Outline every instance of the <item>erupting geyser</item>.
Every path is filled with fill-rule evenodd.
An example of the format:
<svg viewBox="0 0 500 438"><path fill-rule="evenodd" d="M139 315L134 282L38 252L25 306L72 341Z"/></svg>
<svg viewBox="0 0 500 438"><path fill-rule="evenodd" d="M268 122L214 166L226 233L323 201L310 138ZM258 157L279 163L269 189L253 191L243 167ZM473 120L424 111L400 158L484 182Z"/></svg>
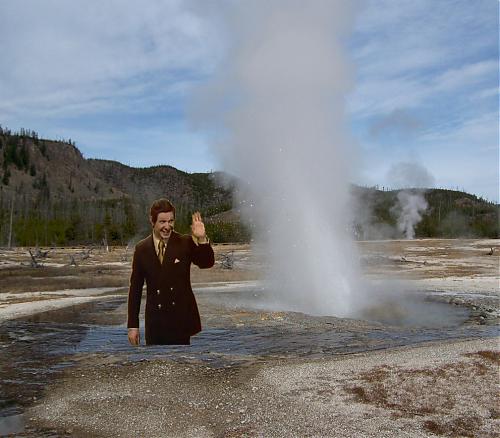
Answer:
<svg viewBox="0 0 500 438"><path fill-rule="evenodd" d="M239 2L229 19L231 47L228 58L222 65L216 79L204 93L202 101L204 117L210 117L210 123L221 123L223 135L215 141L216 150L224 169L244 181L239 190L241 212L253 228L255 240L268 264L267 289L275 306L285 309L317 314L343 316L355 314L358 307L358 261L351 238L351 217L349 207L349 181L352 158L351 143L345 129L344 105L346 93L350 90L352 73L345 59L340 40L352 27L353 11L350 2L332 0L308 2L289 0Z"/></svg>

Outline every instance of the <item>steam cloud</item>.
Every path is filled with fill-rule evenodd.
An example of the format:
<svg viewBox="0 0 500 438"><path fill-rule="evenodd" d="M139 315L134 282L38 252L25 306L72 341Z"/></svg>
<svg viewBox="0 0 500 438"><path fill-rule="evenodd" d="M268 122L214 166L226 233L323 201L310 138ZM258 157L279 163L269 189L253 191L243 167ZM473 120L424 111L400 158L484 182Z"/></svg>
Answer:
<svg viewBox="0 0 500 438"><path fill-rule="evenodd" d="M398 202L394 210L399 213L397 223L398 229L405 234L406 239L414 239L415 235L415 226L419 223L422 218L422 214L427 210L428 204L422 192L420 191L412 192L404 190L397 193L397 198Z"/></svg>
<svg viewBox="0 0 500 438"><path fill-rule="evenodd" d="M434 185L435 180L431 173L420 163L408 161L409 162L401 162L393 164L389 170L386 178L391 186L395 188L405 189L406 188L428 188Z"/></svg>
<svg viewBox="0 0 500 438"><path fill-rule="evenodd" d="M428 204L425 198L425 189L433 185L434 179L427 169L420 164L415 162L402 162L393 165L388 173L388 178L392 184L405 189L400 191L397 195L397 203L392 211L398 214L397 224L399 231L403 233L407 239L413 239L415 236L415 227L421 220L423 215L428 208Z"/></svg>
<svg viewBox="0 0 500 438"><path fill-rule="evenodd" d="M197 103L198 120L224 134L214 138L214 146L223 168L244 181L239 190L239 207L253 229L257 249L269 266L267 278L270 299L276 307L316 314L344 316L354 314L359 302L357 298L358 261L350 235L350 216L348 207L349 171L352 160L351 145L344 127L344 95L350 90L352 74L344 58L340 39L352 26L353 12L351 2L329 0L309 2L289 0L240 2L226 17L233 46L226 62L222 64L216 80L203 90Z"/></svg>

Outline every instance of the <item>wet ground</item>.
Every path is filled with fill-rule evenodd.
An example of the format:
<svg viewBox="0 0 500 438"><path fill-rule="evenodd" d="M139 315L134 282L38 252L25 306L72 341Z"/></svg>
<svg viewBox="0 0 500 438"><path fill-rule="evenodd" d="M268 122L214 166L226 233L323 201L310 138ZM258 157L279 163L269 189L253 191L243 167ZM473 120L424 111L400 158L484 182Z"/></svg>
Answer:
<svg viewBox="0 0 500 438"><path fill-rule="evenodd" d="M104 400L109 394L124 394L128 392L129 373L136 369L138 380L147 371L172 367L187 379L176 391L186 391L186 405L191 406L191 391L203 387L203 399L213 397L213 376L244 372L228 393L226 380L221 380L220 400L231 406L233 393L238 394L248 375L278 364L316 364L332 358L342 363L360 352L380 352L388 357L401 346L410 346L416 353L409 353L410 366L420 358L421 345L438 345L439 356L452 339L488 339L498 335L498 268L500 248L498 241L421 240L412 241L362 242L361 246L365 273L372 279L404 278L413 284L413 293L401 295L399 286L395 295L387 295L354 319L307 315L292 311L265 299L266 295L255 279L263 269L258 258L246 247L216 247L217 265L211 270L193 270L192 274L204 328L189 347L130 347L126 337L126 295L106 296L104 292L93 297L96 301L16 319L0 318L0 436L37 437L75 436L63 428L72 422L72 412L85 437L94 436L79 418L86 403L88 390ZM7 310L18 303L30 308L35 303L45 306L57 297L86 297L90 287L126 287L130 265L130 255L123 249L100 253L78 261L78 266L67 266L67 249L50 252L44 268L33 268L25 263L26 255L23 251L0 253L0 308ZM107 400L100 426L107 424L106 415L127 415L129 404L115 404L116 412L111 409L112 399ZM278 426L273 416L285 412L280 406L268 406L259 399L254 406L263 408L263 415L272 412L269 424ZM150 406L161 407L168 399L170 386L159 386L156 396L167 397ZM477 385L485 379L479 376L468 388L464 382L465 393L486 393ZM462 386L444 380L442 389L447 397ZM57 430L46 429L23 415L49 419L44 424L52 428L62 424ZM230 254L234 262L231 270L221 267L221 256ZM174 423L182 425L184 407L172 412ZM63 412L56 399L62 399L70 408ZM93 406L89 406L89 424L95 422ZM253 386L241 396L248 399L254 391ZM209 413L217 406L206 400ZM158 420L163 417L142 407ZM75 401L67 398L80 391ZM148 396L154 395L156 387L152 386ZM482 402L481 409L488 407L490 402ZM135 431L133 423L127 425L130 431ZM443 415L445 423L453 416ZM298 412L307 412L301 404ZM215 414L215 422L224 417ZM390 413L386 424L392 424ZM75 294L69 294L68 289L75 289ZM353 379L348 371L348 384ZM464 398L457 392L457 400Z"/></svg>
<svg viewBox="0 0 500 438"><path fill-rule="evenodd" d="M391 313L372 313L372 319L382 318L382 322L307 315L301 313L266 310L259 287L252 281L231 289L230 285L201 288L196 291L205 329L192 340L192 346L142 346L134 348L128 344L125 325L126 315L126 296L120 297L38 314L33 316L4 322L0 327L0 379L2 383L0 394L0 435L27 436L61 436L49 430L25 430L23 411L45 394L64 371L71 370L71 366L97 356L100 363L126 363L161 359L175 362L202 363L210 367L221 368L286 359L290 361L328 357L442 340L496 336L498 332L496 325L478 325L469 308L420 299L421 312L440 314L444 317L424 326L399 318L390 320Z"/></svg>

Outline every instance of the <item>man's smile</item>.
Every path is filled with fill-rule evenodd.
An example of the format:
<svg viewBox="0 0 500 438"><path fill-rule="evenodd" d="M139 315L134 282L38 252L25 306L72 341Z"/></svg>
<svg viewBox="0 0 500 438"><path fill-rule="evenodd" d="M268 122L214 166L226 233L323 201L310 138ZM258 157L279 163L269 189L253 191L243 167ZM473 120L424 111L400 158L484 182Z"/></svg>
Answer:
<svg viewBox="0 0 500 438"><path fill-rule="evenodd" d="M161 236L164 237L168 237L171 233L172 229L161 229L160 232Z"/></svg>

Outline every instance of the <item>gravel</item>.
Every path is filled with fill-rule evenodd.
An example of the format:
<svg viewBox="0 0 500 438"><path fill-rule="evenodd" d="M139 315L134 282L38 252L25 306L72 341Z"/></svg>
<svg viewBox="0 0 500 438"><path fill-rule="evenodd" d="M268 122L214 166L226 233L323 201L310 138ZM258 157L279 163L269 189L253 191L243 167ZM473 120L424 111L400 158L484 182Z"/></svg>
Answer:
<svg viewBox="0 0 500 438"><path fill-rule="evenodd" d="M484 340L442 342L429 345L342 356L318 360L262 361L251 364L213 368L201 363L177 363L159 360L111 364L100 361L98 356L71 369L40 403L26 412L31 426L55 428L76 437L126 437L149 436L182 437L411 437L430 436L433 429L445 427L444 436L456 436L457 427L469 427L468 436L494 437L499 425L497 405L499 338ZM478 354L486 351L490 352L490 356Z"/></svg>

